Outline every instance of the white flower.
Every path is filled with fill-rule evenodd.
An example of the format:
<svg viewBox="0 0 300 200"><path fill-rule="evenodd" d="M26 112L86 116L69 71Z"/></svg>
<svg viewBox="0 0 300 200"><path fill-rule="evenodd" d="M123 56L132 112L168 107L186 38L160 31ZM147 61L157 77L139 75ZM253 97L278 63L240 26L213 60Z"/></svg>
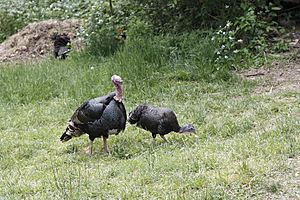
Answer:
<svg viewBox="0 0 300 200"><path fill-rule="evenodd" d="M233 53L235 53L235 54L239 52L239 50L234 50Z"/></svg>
<svg viewBox="0 0 300 200"><path fill-rule="evenodd" d="M225 5L225 8L228 9L229 7L229 5Z"/></svg>
<svg viewBox="0 0 300 200"><path fill-rule="evenodd" d="M228 56L225 55L224 58L227 59L228 59Z"/></svg>
<svg viewBox="0 0 300 200"><path fill-rule="evenodd" d="M95 68L93 66L89 68L92 70Z"/></svg>
<svg viewBox="0 0 300 200"><path fill-rule="evenodd" d="M218 50L217 55L220 55L220 52Z"/></svg>
<svg viewBox="0 0 300 200"><path fill-rule="evenodd" d="M222 44L221 49L224 49L225 47L225 45L223 45Z"/></svg>
<svg viewBox="0 0 300 200"><path fill-rule="evenodd" d="M214 41L215 39L215 37L212 37L211 40Z"/></svg>
<svg viewBox="0 0 300 200"><path fill-rule="evenodd" d="M241 39L240 39L236 42L241 43L244 41Z"/></svg>
<svg viewBox="0 0 300 200"><path fill-rule="evenodd" d="M232 22L228 21L227 20L226 27L230 27L231 23Z"/></svg>

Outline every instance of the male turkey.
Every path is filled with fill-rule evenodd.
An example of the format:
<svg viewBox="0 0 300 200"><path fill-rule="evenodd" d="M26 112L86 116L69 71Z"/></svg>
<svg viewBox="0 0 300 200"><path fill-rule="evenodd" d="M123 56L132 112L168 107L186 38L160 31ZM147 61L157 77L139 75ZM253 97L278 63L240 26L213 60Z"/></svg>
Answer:
<svg viewBox="0 0 300 200"><path fill-rule="evenodd" d="M181 127L179 126L177 118L174 112L168 108L165 108L155 107L148 105L145 104L137 106L133 111L132 110L129 114L129 118L128 120L130 124L137 124L137 126L152 133L152 137L155 139L157 134L159 134L163 140L167 142L167 140L164 135L165 135L173 131L175 132L182 133L195 133L195 129L193 125L189 124L187 124Z"/></svg>
<svg viewBox="0 0 300 200"><path fill-rule="evenodd" d="M85 133L89 134L89 146L87 152L90 156L92 153L92 147L94 139L98 137L102 137L104 145L104 152L109 153L107 142L107 138L112 134L118 135L119 132L124 130L125 128L127 117L125 108L122 102L123 94L123 90L122 81L120 77L114 74L111 79L115 87L115 91L105 96L100 97L89 100L82 104L75 112L72 116L68 123L69 124L65 131L59 139L63 142L70 140L73 137L78 137Z"/></svg>

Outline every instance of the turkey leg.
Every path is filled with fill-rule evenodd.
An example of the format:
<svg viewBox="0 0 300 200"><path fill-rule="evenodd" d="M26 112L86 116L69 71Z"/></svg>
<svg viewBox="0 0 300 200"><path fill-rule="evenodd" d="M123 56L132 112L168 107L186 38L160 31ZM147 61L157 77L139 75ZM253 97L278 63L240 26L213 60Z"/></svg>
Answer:
<svg viewBox="0 0 300 200"><path fill-rule="evenodd" d="M90 156L92 155L92 154L93 140L89 139L89 145L86 150L86 154Z"/></svg>
<svg viewBox="0 0 300 200"><path fill-rule="evenodd" d="M169 142L168 141L165 137L164 135L160 135L160 136L165 142Z"/></svg>
<svg viewBox="0 0 300 200"><path fill-rule="evenodd" d="M105 153L109 154L110 153L109 150L107 142L107 137L103 137L103 148Z"/></svg>

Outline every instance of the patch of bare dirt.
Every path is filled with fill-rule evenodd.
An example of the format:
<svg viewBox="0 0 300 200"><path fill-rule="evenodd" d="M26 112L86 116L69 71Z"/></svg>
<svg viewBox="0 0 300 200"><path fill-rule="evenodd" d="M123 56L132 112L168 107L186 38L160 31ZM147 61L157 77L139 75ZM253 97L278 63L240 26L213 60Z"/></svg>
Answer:
<svg viewBox="0 0 300 200"><path fill-rule="evenodd" d="M268 93L284 91L300 91L300 61L296 61L292 63L285 61L281 61L279 62L274 62L271 67L263 67L258 69L254 69L246 70L239 72L240 76L247 80L253 80L258 81L258 85L255 90L255 92L260 93Z"/></svg>
<svg viewBox="0 0 300 200"><path fill-rule="evenodd" d="M69 36L71 40L72 50L78 50L83 47L83 43L76 35L81 25L80 21L75 19L69 19L63 21L53 20L49 20L38 22L32 23L23 28L22 30L8 38L7 40L0 44L0 63L5 62L13 62L17 61L30 59L35 58L40 58L52 56L53 50L53 42L50 37L55 33L61 34L65 33Z"/></svg>
<svg viewBox="0 0 300 200"><path fill-rule="evenodd" d="M247 80L252 80L258 82L255 92L258 93L270 93L284 91L300 91L300 27L298 27L296 31L287 34L282 38L287 42L288 42L290 47L290 51L284 54L280 55L281 61L276 61L271 64L271 66L265 66L261 68L245 70L238 72L238 75Z"/></svg>

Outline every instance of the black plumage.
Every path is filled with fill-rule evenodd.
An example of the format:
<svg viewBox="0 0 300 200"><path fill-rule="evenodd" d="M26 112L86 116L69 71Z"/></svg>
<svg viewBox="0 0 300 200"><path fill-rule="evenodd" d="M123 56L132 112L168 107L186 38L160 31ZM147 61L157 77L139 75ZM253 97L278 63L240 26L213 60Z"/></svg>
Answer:
<svg viewBox="0 0 300 200"><path fill-rule="evenodd" d="M71 42L70 37L68 35L64 34L59 34L55 33L51 38L53 40L54 50L53 48L54 57L60 59L65 59L70 51L70 49L69 45Z"/></svg>
<svg viewBox="0 0 300 200"><path fill-rule="evenodd" d="M165 137L163 136L173 131L175 132L182 133L195 133L195 129L193 125L189 124L187 124L181 127L180 126L177 119L176 115L171 109L167 108L154 107L149 105L144 104L138 106L132 111L129 114L129 118L128 120L130 124L137 124L137 126L143 129L151 132L153 138L156 138L157 133L158 134L166 141L167 141Z"/></svg>
<svg viewBox="0 0 300 200"><path fill-rule="evenodd" d="M92 144L95 138L99 137L103 138L104 145L104 149L108 154L108 146L106 141L110 134L117 134L125 129L127 117L126 112L125 106L122 102L122 87L121 78L115 75L112 77L112 81L116 87L116 91L111 93L108 95L95 98L89 100L85 102L75 111L70 120L68 126L66 130L61 137L60 140L64 142L69 140L73 137L78 137L85 133L89 134L90 144L88 150L88 154L92 154Z"/></svg>

